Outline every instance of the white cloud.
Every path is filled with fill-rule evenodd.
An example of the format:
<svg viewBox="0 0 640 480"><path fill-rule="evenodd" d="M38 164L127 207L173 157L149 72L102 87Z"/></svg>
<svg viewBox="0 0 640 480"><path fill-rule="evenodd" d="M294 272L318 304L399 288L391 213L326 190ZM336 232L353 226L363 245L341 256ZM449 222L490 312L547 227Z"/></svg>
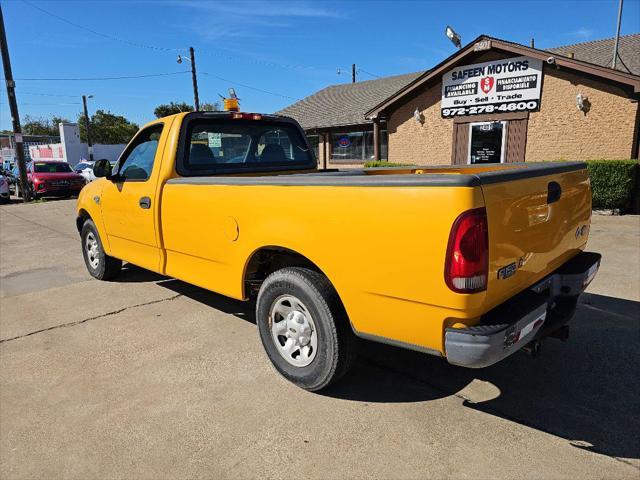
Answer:
<svg viewBox="0 0 640 480"><path fill-rule="evenodd" d="M284 35L288 36L295 31L293 27L300 26L300 22L319 21L330 21L339 18L346 18L344 12L328 8L322 5L305 1L285 1L281 0L269 1L250 0L234 1L212 1L185 0L170 2L173 6L185 10L184 15L180 15L181 27L189 30L204 40L209 41L224 39L255 38L264 38Z"/></svg>
<svg viewBox="0 0 640 480"><path fill-rule="evenodd" d="M342 18L345 16L340 12L323 8L311 3L302 1L270 1L270 2L251 0L239 1L221 1L209 2L188 0L177 3L178 5L221 14L245 17L276 17L280 18L287 17L326 18Z"/></svg>
<svg viewBox="0 0 640 480"><path fill-rule="evenodd" d="M593 35L593 30L583 27L580 28L574 31L568 33L568 35L576 38L582 40L589 40Z"/></svg>

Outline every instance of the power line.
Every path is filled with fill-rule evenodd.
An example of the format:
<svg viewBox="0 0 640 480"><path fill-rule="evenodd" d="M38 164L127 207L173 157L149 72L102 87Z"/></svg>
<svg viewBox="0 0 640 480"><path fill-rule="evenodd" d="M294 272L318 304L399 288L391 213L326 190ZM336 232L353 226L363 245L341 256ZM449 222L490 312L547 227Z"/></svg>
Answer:
<svg viewBox="0 0 640 480"><path fill-rule="evenodd" d="M91 29L85 26L71 21L38 6L26 0L22 0L22 2L33 8L42 12L63 22L99 36L133 46L161 51L179 51L186 50L186 48L172 48L162 47L133 42L123 39Z"/></svg>
<svg viewBox="0 0 640 480"><path fill-rule="evenodd" d="M129 76L98 77L88 77L66 78L17 78L13 80L21 81L96 81L111 80L134 79L166 76L182 74L191 72L188 69L183 71L171 72L166 73L148 74Z"/></svg>
<svg viewBox="0 0 640 480"><path fill-rule="evenodd" d="M101 37L126 44L131 46L159 51L182 51L187 49L186 47L182 48L175 48L163 47L134 42L101 32L92 29L67 19L34 4L26 0L22 0L22 2L35 9L60 21L80 29ZM98 77L72 78L18 78L15 80L24 81L94 81L113 80L132 79L156 77L189 73L189 71L180 71L176 72L130 76ZM295 97L270 91L244 84L238 82L205 72L201 73L238 86L270 95L297 101L301 99ZM305 65L285 64L264 61L255 59L249 60L253 63L270 67L278 67L292 69L318 69L318 67ZM225 58L232 61L237 61L236 57L202 49L202 53ZM382 78L379 76L371 73L365 70L361 69L359 71L376 78ZM63 96L52 94L39 94L45 96ZM29 93L35 95L39 95L36 93Z"/></svg>
<svg viewBox="0 0 640 480"><path fill-rule="evenodd" d="M273 62L252 58L245 58L246 61L253 64L269 67L283 68L293 70L318 70L330 72L330 69L316 66L296 64ZM206 48L198 47L198 55L203 55L201 54L222 58L231 61L237 62L238 58L233 55L210 50Z"/></svg>
<svg viewBox="0 0 640 480"><path fill-rule="evenodd" d="M21 107L22 106L65 106L78 105L82 104L80 102L74 103L24 103L20 102ZM0 105L7 105L7 103L0 102Z"/></svg>
<svg viewBox="0 0 640 480"><path fill-rule="evenodd" d="M364 73L368 75L377 79L382 78L381 76L371 73L361 68L357 71L363 73Z"/></svg>
<svg viewBox="0 0 640 480"><path fill-rule="evenodd" d="M200 71L201 74L213 77L219 80L238 86L252 90L271 95L277 96L283 98L299 101L301 99L283 94L273 92L255 87L248 85L232 80L228 79L212 74L205 72Z"/></svg>
<svg viewBox="0 0 640 480"><path fill-rule="evenodd" d="M22 2L35 9L60 21L101 37L126 44L131 46L159 51L187 51L189 47L174 48L157 46L139 43L117 37L112 35L97 31L80 24L76 23L49 11L26 0L22 0ZM257 59L246 58L249 63L270 67L284 68L294 70L319 70L329 72L328 68L309 65L273 62ZM236 56L218 51L215 51L199 47L198 50L199 54L209 55L225 59L231 61L239 61ZM362 71L377 78L381 78L368 72Z"/></svg>
<svg viewBox="0 0 640 480"><path fill-rule="evenodd" d="M53 94L49 93L30 92L18 91L17 93L21 95L33 95L37 96L58 97L63 97L76 98L79 96L77 95Z"/></svg>

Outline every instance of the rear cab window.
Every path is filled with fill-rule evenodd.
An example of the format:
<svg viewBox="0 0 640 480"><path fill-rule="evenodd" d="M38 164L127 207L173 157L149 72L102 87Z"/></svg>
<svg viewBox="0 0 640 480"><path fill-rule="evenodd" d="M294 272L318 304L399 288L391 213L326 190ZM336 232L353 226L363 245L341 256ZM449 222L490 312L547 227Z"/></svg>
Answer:
<svg viewBox="0 0 640 480"><path fill-rule="evenodd" d="M299 126L292 120L260 115L245 115L251 118L236 118L226 112L222 114L192 114L186 117L183 123L176 167L179 174L183 176L192 176L213 175L223 173L235 173L316 168L315 157Z"/></svg>

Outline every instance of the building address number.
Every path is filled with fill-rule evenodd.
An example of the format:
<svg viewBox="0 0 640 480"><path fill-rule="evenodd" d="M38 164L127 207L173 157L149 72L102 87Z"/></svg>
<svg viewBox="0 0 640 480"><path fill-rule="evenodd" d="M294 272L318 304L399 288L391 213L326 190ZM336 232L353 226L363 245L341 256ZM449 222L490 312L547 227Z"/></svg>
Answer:
<svg viewBox="0 0 640 480"><path fill-rule="evenodd" d="M446 108L442 109L441 112L443 117L447 117L471 115L475 115L489 113L504 112L527 111L537 110L538 106L538 100L529 100L531 101L508 102L497 104L479 105L462 107Z"/></svg>

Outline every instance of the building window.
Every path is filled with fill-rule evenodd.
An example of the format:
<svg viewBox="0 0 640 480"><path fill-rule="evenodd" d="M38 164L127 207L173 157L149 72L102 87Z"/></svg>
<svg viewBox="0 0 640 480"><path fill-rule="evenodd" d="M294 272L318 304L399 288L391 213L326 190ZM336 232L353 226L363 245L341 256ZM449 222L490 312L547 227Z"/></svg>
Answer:
<svg viewBox="0 0 640 480"><path fill-rule="evenodd" d="M374 158L373 131L353 131L351 132L344 132L332 133L330 137L331 141L331 159L333 162L356 163L365 162ZM387 130L380 130L380 159L387 159Z"/></svg>
<svg viewBox="0 0 640 480"><path fill-rule="evenodd" d="M469 124L470 131L468 163L472 164L493 163L500 163L504 161L505 125L505 121L499 122L477 122Z"/></svg>
<svg viewBox="0 0 640 480"><path fill-rule="evenodd" d="M307 134L307 138L313 151L315 155L315 158L318 159L319 157L319 148L320 136L316 134Z"/></svg>

